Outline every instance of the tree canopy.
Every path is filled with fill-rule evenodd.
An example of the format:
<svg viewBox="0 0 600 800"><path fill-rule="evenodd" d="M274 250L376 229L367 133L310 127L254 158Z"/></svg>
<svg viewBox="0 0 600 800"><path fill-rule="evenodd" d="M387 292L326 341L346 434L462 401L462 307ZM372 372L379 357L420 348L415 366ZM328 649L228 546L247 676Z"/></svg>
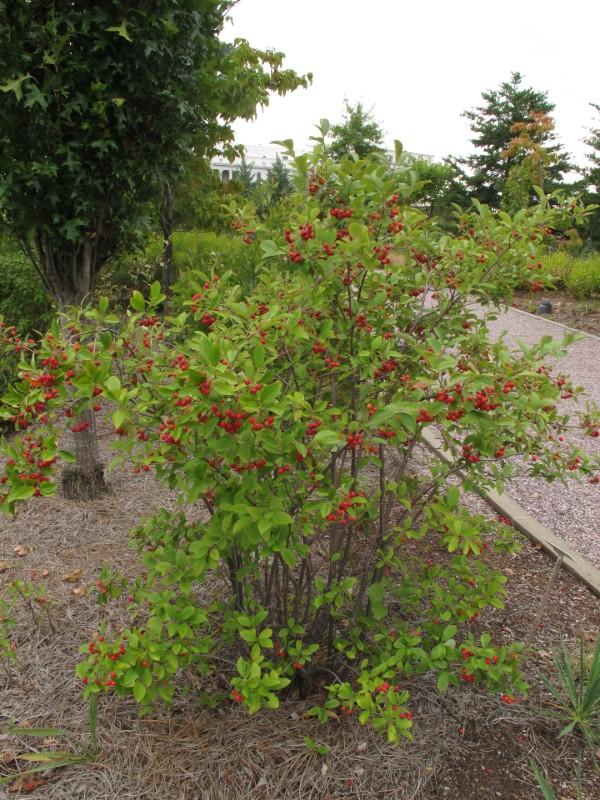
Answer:
<svg viewBox="0 0 600 800"><path fill-rule="evenodd" d="M41 0L0 0L0 217L29 254L42 281L61 303L78 303L93 287L98 271L122 244L137 206L154 195L157 184L174 176L185 152L193 147L208 153L220 141L232 141L231 121L239 116L251 116L259 103L267 102L269 91L284 92L307 80L282 67L282 53L256 51L246 42L223 43L219 37L232 0L151 0L142 4L124 0L101 0L92 4L49 4Z"/></svg>

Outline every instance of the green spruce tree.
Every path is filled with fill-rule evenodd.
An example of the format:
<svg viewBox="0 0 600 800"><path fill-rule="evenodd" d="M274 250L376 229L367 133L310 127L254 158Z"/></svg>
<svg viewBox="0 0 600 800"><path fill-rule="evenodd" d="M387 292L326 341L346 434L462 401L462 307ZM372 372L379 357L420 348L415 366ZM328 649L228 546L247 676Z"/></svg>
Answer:
<svg viewBox="0 0 600 800"><path fill-rule="evenodd" d="M473 134L471 141L477 151L472 155L457 161L464 167L469 191L472 196L494 208L500 208L507 181L512 169L523 157L522 153L509 153L510 144L514 136L514 125L528 123L532 113L550 115L555 107L545 93L523 85L523 78L519 72L513 72L509 81L503 82L499 89L482 91L483 104L475 108L464 112L464 116L470 121ZM546 173L545 190L551 190L562 184L563 174L573 168L566 153L556 139L555 133L550 129L543 135L540 145L547 149L551 162Z"/></svg>
<svg viewBox="0 0 600 800"><path fill-rule="evenodd" d="M383 131L372 115L372 111L366 111L360 102L355 107L345 100L345 113L342 122L331 126L329 150L331 155L338 160L354 151L361 159L371 153L383 151Z"/></svg>

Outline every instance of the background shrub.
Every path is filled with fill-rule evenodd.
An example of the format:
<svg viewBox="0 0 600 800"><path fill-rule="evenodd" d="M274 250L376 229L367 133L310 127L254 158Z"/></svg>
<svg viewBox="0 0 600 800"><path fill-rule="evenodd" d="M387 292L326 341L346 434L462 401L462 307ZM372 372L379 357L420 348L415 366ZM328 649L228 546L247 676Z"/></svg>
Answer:
<svg viewBox="0 0 600 800"><path fill-rule="evenodd" d="M565 282L566 289L580 299L593 297L600 295L600 254L595 254L582 258L574 259L566 275Z"/></svg>
<svg viewBox="0 0 600 800"><path fill-rule="evenodd" d="M216 232L192 230L174 232L173 237L173 253L177 276L181 279L190 268L219 273L230 270L234 273L236 282L247 292L254 286L256 269L259 258L256 248L251 248L237 237ZM127 306L132 290L146 291L152 282L161 278L161 259L163 247L162 236L157 233L151 233L146 238L145 245L113 259L108 266L99 286L99 293L107 295L118 305Z"/></svg>
<svg viewBox="0 0 600 800"><path fill-rule="evenodd" d="M42 287L41 283L28 259L23 255L14 243L7 239L0 239L0 316L6 324L16 326L20 336L26 336L31 333L45 331L53 315L53 308L51 300ZM18 354L5 354L0 362L0 396L4 393L8 385L16 376L16 369L18 362Z"/></svg>
<svg viewBox="0 0 600 800"><path fill-rule="evenodd" d="M567 275L572 267L574 257L570 252L563 250L557 250L542 258L542 262L545 274L553 277L556 288L564 288Z"/></svg>
<svg viewBox="0 0 600 800"><path fill-rule="evenodd" d="M595 253L578 256L567 250L558 250L541 257L543 268L542 278L551 278L555 287L559 289L565 289L580 299L590 298L600 295L600 253Z"/></svg>
<svg viewBox="0 0 600 800"><path fill-rule="evenodd" d="M235 274L235 279L247 292L254 286L256 269L261 254L255 247L250 247L239 238L224 234L207 231L183 231L174 234L174 253L176 266L180 279L188 269L198 269L209 273L213 271L220 272L231 270Z"/></svg>

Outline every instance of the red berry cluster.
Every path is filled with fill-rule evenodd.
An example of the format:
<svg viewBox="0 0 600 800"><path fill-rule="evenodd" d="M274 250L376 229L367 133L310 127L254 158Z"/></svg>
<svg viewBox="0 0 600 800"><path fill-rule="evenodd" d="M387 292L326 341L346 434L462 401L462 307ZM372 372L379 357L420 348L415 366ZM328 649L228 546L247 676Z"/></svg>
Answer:
<svg viewBox="0 0 600 800"><path fill-rule="evenodd" d="M417 424L420 424L432 422L434 418L430 412L426 409L421 408L418 413L416 420Z"/></svg>
<svg viewBox="0 0 600 800"><path fill-rule="evenodd" d="M364 444L364 438L361 432L358 432L350 434L346 437L346 444L348 448L353 449L361 448Z"/></svg>
<svg viewBox="0 0 600 800"><path fill-rule="evenodd" d="M463 458L467 461L471 463L476 463L480 461L480 457L474 449L472 445L468 444L463 444L462 448L462 452Z"/></svg>
<svg viewBox="0 0 600 800"><path fill-rule="evenodd" d="M326 520L330 522L336 522L342 525L355 522L357 518L353 515L346 513L351 509L357 505L356 498L363 497L361 493L352 490L346 495L345 499L340 502L336 511L330 513L326 516Z"/></svg>
<svg viewBox="0 0 600 800"><path fill-rule="evenodd" d="M491 387L486 387L485 389L477 391L474 395L470 395L467 397L467 401L472 402L475 408L475 409L483 411L493 411L500 405L496 402L493 402L490 398L494 393L494 389Z"/></svg>
<svg viewBox="0 0 600 800"><path fill-rule="evenodd" d="M391 263L391 259L389 258L390 246L388 245L383 245L381 246L375 246L373 251L377 259L382 266L388 265Z"/></svg>
<svg viewBox="0 0 600 800"><path fill-rule="evenodd" d="M245 471L257 470L265 467L267 463L265 459L261 458L250 462L246 464L233 464L231 467L232 470L238 474Z"/></svg>
<svg viewBox="0 0 600 800"><path fill-rule="evenodd" d="M299 228L299 233L301 238L305 241L307 241L315 237L314 228L312 224L306 223L305 225Z"/></svg>
<svg viewBox="0 0 600 800"><path fill-rule="evenodd" d="M189 363L187 359L184 355L180 354L175 357L172 362L173 366L183 371L187 371L189 368Z"/></svg>
<svg viewBox="0 0 600 800"><path fill-rule="evenodd" d="M137 321L137 325L141 327L148 328L156 326L160 324L160 318L157 316L148 317L142 318Z"/></svg>
<svg viewBox="0 0 600 800"><path fill-rule="evenodd" d="M71 428L71 431L75 433L79 433L84 431L88 429L90 427L90 423L88 421L84 421L79 423L74 424Z"/></svg>
<svg viewBox="0 0 600 800"><path fill-rule="evenodd" d="M385 377L387 377L396 370L399 364L396 359L391 358L383 362L374 372L374 378L379 379Z"/></svg>
<svg viewBox="0 0 600 800"><path fill-rule="evenodd" d="M340 207L335 207L330 209L330 216L338 220L341 220L353 217L353 213L352 209L348 209Z"/></svg>
<svg viewBox="0 0 600 800"><path fill-rule="evenodd" d="M309 181L308 185L308 189L309 193L313 195L317 193L321 187L325 184L325 179L321 176L316 175L312 175Z"/></svg>
<svg viewBox="0 0 600 800"><path fill-rule="evenodd" d="M312 420L309 424L305 431L305 435L309 437L315 436L319 429L322 424L320 420Z"/></svg>

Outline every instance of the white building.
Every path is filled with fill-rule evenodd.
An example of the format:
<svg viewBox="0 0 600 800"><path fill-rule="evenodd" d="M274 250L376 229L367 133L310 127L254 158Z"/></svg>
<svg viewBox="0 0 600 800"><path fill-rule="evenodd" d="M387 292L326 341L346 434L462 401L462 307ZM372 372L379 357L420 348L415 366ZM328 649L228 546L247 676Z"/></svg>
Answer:
<svg viewBox="0 0 600 800"><path fill-rule="evenodd" d="M259 181L265 179L268 171L276 161L277 154L284 163L290 162L290 157L284 153L283 148L275 145L247 145L245 149L245 162L251 169L254 181ZM243 160L238 157L232 162L220 154L211 159L211 167L215 173L218 173L222 182L235 178Z"/></svg>
<svg viewBox="0 0 600 800"><path fill-rule="evenodd" d="M253 179L258 182L266 178L268 171L274 164L278 155L284 165L291 160L282 147L275 145L247 145L245 149L245 162L251 168ZM215 173L219 175L222 182L226 182L236 177L242 163L242 159L238 157L232 162L222 155L217 155L211 159L211 167ZM407 152L406 155L415 158L432 161L433 157L429 155ZM388 156L392 161L395 155L393 150L385 150Z"/></svg>

